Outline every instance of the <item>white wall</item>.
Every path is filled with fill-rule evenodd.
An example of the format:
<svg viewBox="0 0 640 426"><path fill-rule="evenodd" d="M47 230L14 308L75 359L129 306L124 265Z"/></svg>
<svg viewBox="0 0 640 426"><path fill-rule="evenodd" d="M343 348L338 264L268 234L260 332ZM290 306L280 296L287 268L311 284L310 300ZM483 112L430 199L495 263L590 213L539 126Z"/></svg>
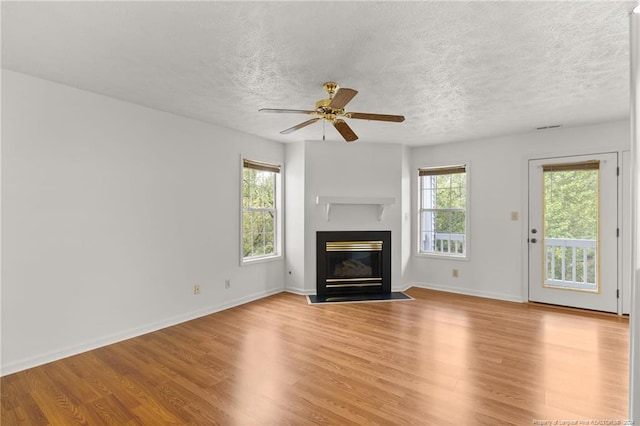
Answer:
<svg viewBox="0 0 640 426"><path fill-rule="evenodd" d="M527 159L596 152L605 152L629 149L629 125L627 121L546 131L482 140L412 149L412 193L417 195L417 168L427 166L470 162L470 197L469 260L438 259L414 256L410 262L410 275L415 285L469 294L508 300L521 301L527 300L526 288L527 212ZM519 221L511 221L511 212L519 212ZM454 278L451 272L454 268L459 270L459 278ZM412 247L417 247L416 236L413 231ZM417 205L414 198L413 209L417 212ZM417 226L414 214L413 229Z"/></svg>
<svg viewBox="0 0 640 426"><path fill-rule="evenodd" d="M392 234L392 288L397 289L404 287L402 255L402 197L403 155L407 149L397 144L368 144L362 141L347 144L343 141L308 141L287 145L287 160L304 161L304 166L297 165L296 170L304 169L303 173L287 174L287 186L304 184L304 190L288 191L287 204L298 210L293 214L303 217L303 223L288 221L287 234L292 237L287 239L287 263L296 277L288 287L305 294L316 294L316 231L364 230L390 230ZM327 222L325 205L316 204L316 196L377 197L393 197L396 201L394 205L386 207L382 220L378 222L378 211L374 205L338 205L333 207ZM288 208L287 215L292 213Z"/></svg>
<svg viewBox="0 0 640 426"><path fill-rule="evenodd" d="M401 216L402 242L401 262L402 268L402 281L405 287L411 282L410 271L410 263L414 252L412 242L412 184L411 149L408 147L404 147L402 155L402 174L401 195L402 199L401 203L402 207Z"/></svg>
<svg viewBox="0 0 640 426"><path fill-rule="evenodd" d="M630 355L629 418L633 424L640 422L640 243L640 107L640 12L637 6L630 15L630 133L631 145L630 160L632 169L630 186L631 198L630 206L631 214L631 248L632 254L629 258L629 263L632 283L632 291L630 331Z"/></svg>
<svg viewBox="0 0 640 426"><path fill-rule="evenodd" d="M305 237L304 233L305 219L304 199L305 189L305 144L301 142L286 145L286 166L285 199L285 258L285 287L287 291L300 294L307 294L304 288L305 242Z"/></svg>
<svg viewBox="0 0 640 426"><path fill-rule="evenodd" d="M284 260L239 267L239 191L240 155L283 162L285 148L280 144L8 71L2 72L2 375L169 325L282 290L284 286ZM193 284L201 284L201 295L193 295ZM231 279L232 289L224 290L224 279Z"/></svg>

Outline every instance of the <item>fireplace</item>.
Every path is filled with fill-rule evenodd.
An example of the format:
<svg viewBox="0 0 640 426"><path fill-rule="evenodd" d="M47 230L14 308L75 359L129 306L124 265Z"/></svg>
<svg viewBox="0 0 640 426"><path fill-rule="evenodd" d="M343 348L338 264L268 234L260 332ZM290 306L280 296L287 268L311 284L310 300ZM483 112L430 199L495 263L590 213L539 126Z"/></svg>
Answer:
<svg viewBox="0 0 640 426"><path fill-rule="evenodd" d="M317 296L382 293L391 293L391 231L318 231L316 239L317 245Z"/></svg>

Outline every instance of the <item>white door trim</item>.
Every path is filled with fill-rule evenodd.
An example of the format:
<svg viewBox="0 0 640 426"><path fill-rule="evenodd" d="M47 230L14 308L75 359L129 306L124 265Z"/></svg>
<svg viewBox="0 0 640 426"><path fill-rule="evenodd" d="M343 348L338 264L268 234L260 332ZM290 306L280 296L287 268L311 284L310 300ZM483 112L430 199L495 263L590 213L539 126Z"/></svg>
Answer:
<svg viewBox="0 0 640 426"><path fill-rule="evenodd" d="M523 215L529 212L529 162L532 160L541 160L550 158L571 157L585 155L594 155L610 153L617 153L620 160L624 151L629 151L629 147L619 146L614 146L604 150L580 149L573 151L545 152L525 154L521 158L521 168L522 196L521 203ZM529 288L528 284L529 278L529 258L528 247L529 225L527 220L523 218L521 225L521 262L522 266L521 273L521 298L526 303L529 299L528 292ZM624 301L623 297L630 297L629 293L626 295L621 291L619 303L619 307L623 306ZM622 275L620 270L618 270L618 288L622 288L620 282ZM618 209L622 211L622 199L618 196ZM621 161L618 162L621 169L621 177L625 176L622 167ZM622 228L622 223L619 222L620 228L620 232L631 232ZM620 307L617 314L622 315L622 311ZM625 175L630 176L630 172ZM619 256L623 255L619 251ZM623 186L620 182L619 187Z"/></svg>

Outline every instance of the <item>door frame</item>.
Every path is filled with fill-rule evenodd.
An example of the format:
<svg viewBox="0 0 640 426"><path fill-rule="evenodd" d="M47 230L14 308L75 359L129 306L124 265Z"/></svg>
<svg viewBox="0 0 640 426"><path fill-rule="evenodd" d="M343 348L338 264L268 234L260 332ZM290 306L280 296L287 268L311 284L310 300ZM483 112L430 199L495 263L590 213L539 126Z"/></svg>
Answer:
<svg viewBox="0 0 640 426"><path fill-rule="evenodd" d="M544 159L613 153L618 153L618 165L620 172L617 201L618 217L618 226L621 237L632 230L624 229L623 225L631 221L624 221L623 214L630 215L630 212L623 211L623 204L624 198L623 189L624 185L622 179L630 177L630 170L623 170L623 152L629 151L629 147L612 147L608 149L590 149L554 152L527 153L522 157L521 166L522 197L521 202L522 207L521 222L521 262L522 266L521 275L521 300L525 303L529 302L529 228L528 214L529 210L529 160L540 160ZM627 284L623 282L622 263L621 258L625 256L623 238L618 238L617 287L620 291L617 314L622 316L626 299L630 297L629 293L624 291Z"/></svg>
<svg viewBox="0 0 640 426"><path fill-rule="evenodd" d="M619 304L619 313L625 315L630 315L631 307L631 266L632 260L631 211L631 202L632 198L631 189L631 151L628 149L621 151L619 163L620 168L619 181L619 217L618 222L620 231L619 246L618 250L619 254L619 280L620 295Z"/></svg>

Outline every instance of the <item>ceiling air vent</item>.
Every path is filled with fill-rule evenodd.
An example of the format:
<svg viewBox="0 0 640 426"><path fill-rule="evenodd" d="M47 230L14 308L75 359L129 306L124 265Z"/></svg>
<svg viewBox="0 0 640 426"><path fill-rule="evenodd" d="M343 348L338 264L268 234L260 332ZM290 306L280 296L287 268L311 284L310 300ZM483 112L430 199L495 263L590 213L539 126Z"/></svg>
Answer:
<svg viewBox="0 0 640 426"><path fill-rule="evenodd" d="M536 130L543 130L556 129L561 127L563 125L558 124L556 125L551 125L547 126L537 127Z"/></svg>

